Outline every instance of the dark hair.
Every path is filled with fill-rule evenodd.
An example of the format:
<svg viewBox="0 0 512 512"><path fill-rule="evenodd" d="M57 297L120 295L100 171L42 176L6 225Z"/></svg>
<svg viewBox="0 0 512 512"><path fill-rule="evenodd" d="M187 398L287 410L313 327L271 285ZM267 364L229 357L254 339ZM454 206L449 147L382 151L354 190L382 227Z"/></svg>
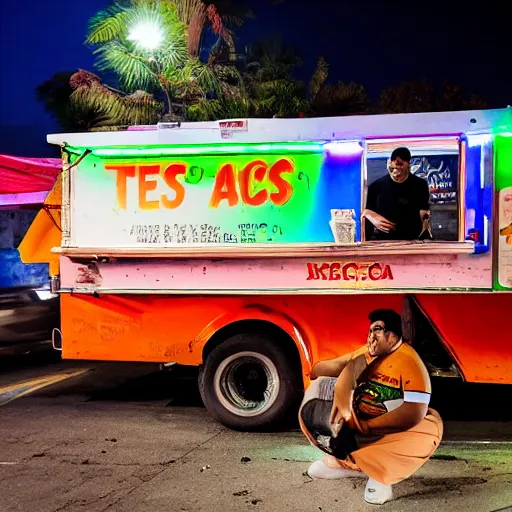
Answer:
<svg viewBox="0 0 512 512"><path fill-rule="evenodd" d="M406 147L400 147L393 150L390 160L393 162L398 158L399 158L404 161L409 162L411 161L411 154L410 150Z"/></svg>
<svg viewBox="0 0 512 512"><path fill-rule="evenodd" d="M387 309L379 309L371 312L368 317L372 324L378 321L383 321L386 331L390 331L396 334L400 339L402 336L402 320L400 314L393 310Z"/></svg>

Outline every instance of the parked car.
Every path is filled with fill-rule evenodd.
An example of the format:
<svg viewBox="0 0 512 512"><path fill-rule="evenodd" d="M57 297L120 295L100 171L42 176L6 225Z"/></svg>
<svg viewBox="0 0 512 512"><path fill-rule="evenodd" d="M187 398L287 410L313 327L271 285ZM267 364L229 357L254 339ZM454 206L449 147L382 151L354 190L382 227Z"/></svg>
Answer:
<svg viewBox="0 0 512 512"><path fill-rule="evenodd" d="M60 325L59 310L59 297L51 293L50 288L47 264L24 264L21 260L17 247L40 207L34 207L30 209L0 209L0 356L15 355L49 349L51 345L52 329Z"/></svg>
<svg viewBox="0 0 512 512"><path fill-rule="evenodd" d="M51 293L49 287L38 288L22 287L22 288L0 289L0 356L26 354L51 348L51 337L53 328L58 327L60 323L59 301L58 296Z"/></svg>

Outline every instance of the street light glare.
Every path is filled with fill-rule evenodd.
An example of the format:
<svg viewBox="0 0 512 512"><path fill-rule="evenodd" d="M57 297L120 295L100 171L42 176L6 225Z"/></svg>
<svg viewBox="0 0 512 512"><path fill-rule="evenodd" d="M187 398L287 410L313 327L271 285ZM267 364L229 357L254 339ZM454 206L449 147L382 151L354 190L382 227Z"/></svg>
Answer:
<svg viewBox="0 0 512 512"><path fill-rule="evenodd" d="M151 21L142 21L133 26L128 35L128 39L134 42L146 50L156 50L162 43L164 36L162 28L157 22Z"/></svg>

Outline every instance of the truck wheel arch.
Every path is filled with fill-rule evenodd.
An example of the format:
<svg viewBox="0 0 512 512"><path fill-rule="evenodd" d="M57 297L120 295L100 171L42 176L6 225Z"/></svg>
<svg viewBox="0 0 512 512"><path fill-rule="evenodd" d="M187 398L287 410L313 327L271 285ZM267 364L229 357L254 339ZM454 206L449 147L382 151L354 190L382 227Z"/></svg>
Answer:
<svg viewBox="0 0 512 512"><path fill-rule="evenodd" d="M202 353L201 362L204 363L209 354L225 340L237 334L249 333L253 332L271 335L294 361L302 375L304 385L307 386L312 365L312 357L309 343L301 333L297 325L289 318L279 312L265 311L256 306L247 306L237 314L223 315L207 326L197 339L202 346Z"/></svg>

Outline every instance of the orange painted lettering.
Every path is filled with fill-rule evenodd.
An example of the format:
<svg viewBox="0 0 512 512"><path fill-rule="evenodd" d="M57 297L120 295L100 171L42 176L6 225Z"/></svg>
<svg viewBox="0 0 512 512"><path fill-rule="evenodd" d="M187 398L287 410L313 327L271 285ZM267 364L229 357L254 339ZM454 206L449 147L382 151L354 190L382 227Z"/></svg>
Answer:
<svg viewBox="0 0 512 512"><path fill-rule="evenodd" d="M139 189L138 193L139 201L139 207L143 210L152 210L159 209L159 200L147 201L147 195L148 192L156 189L158 184L156 180L146 180L148 176L160 174L160 165L141 165L139 168L139 174L138 178Z"/></svg>
<svg viewBox="0 0 512 512"><path fill-rule="evenodd" d="M169 199L167 195L163 194L161 197L161 201L164 208L171 209L179 207L185 199L185 189L182 183L177 181L176 176L182 174L182 175L186 174L187 167L183 164L171 164L164 170L163 177L165 182L175 193L174 199Z"/></svg>
<svg viewBox="0 0 512 512"><path fill-rule="evenodd" d="M238 204L238 196L236 188L235 170L232 164L224 164L219 170L215 178L214 186L209 206L211 208L217 208L222 200L227 200L230 207L234 206Z"/></svg>
<svg viewBox="0 0 512 512"><path fill-rule="evenodd" d="M253 182L262 183L265 179L269 165L259 159L248 164L239 174L239 185L242 202L251 206L261 206L268 198L268 194L267 190L261 190L253 196L251 196L252 189L254 188Z"/></svg>
<svg viewBox="0 0 512 512"><path fill-rule="evenodd" d="M284 158L278 161L271 167L269 175L269 181L279 190L270 194L270 199L276 206L281 206L287 203L290 199L293 193L293 188L291 184L282 177L282 174L287 173L294 173L294 167L292 161Z"/></svg>
<svg viewBox="0 0 512 512"><path fill-rule="evenodd" d="M131 165L105 164L105 170L112 170L116 171L116 194L118 207L122 209L126 209L127 205L127 177L135 177L136 166Z"/></svg>

